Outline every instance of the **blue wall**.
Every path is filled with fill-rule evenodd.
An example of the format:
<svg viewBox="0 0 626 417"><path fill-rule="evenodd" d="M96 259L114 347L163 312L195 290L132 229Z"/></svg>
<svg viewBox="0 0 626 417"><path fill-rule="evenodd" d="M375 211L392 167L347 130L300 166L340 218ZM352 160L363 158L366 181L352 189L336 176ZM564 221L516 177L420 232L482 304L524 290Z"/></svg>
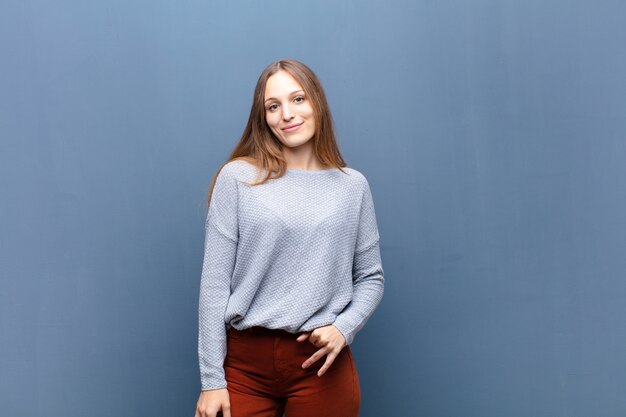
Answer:
<svg viewBox="0 0 626 417"><path fill-rule="evenodd" d="M203 244L204 196L214 173L238 139L244 127L256 78L267 63L282 57L298 58L316 70L326 88L346 160L369 178L378 215L387 285L383 303L352 345L362 381L362 416L495 417L626 416L626 213L626 3L619 1L408 0L389 3L366 1L100 1L21 1L0 5L0 416L192 416L199 388L196 351L198 290Z"/></svg>

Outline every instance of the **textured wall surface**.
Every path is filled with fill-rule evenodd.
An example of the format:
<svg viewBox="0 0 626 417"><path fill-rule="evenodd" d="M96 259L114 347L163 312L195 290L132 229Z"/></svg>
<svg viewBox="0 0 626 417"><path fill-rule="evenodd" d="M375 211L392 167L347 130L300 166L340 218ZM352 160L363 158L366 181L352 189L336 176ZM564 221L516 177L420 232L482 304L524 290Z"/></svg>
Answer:
<svg viewBox="0 0 626 417"><path fill-rule="evenodd" d="M268 63L284 56L300 59L316 71L325 86L346 161L368 177L376 205L386 283L386 294L377 312L355 339L353 350L362 382L362 416L493 417L621 417L626 415L626 103L626 3L619 1L408 0L394 1L127 1L21 0L0 5L0 416L192 416L198 394L197 315L206 192L214 172L238 139L246 121L257 76Z"/></svg>

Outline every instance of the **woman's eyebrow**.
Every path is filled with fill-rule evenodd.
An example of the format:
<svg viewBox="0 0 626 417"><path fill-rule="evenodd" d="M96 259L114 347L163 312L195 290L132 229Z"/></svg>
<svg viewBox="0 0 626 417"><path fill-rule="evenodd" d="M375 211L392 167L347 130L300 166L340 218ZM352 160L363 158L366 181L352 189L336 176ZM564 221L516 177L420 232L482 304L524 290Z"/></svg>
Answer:
<svg viewBox="0 0 626 417"><path fill-rule="evenodd" d="M304 91L302 90L297 90L292 92L288 95L290 96L297 93L304 93ZM265 102L266 102L270 100L275 99L274 97L272 97L265 99L264 103Z"/></svg>

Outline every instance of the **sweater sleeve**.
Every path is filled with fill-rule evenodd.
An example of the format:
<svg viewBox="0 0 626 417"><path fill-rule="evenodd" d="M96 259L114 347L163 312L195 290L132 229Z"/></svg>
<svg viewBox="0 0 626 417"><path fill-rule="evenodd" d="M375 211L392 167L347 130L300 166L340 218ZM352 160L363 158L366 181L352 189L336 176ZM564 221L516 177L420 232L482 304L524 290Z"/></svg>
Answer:
<svg viewBox="0 0 626 417"><path fill-rule="evenodd" d="M238 218L237 214L238 200L238 191L236 178L225 166L218 175L212 194L205 224L205 235L204 254L200 285L198 350L201 381L201 390L212 390L226 387L223 365L226 354L226 333L225 312L230 293L231 278L235 263L238 238Z"/></svg>
<svg viewBox="0 0 626 417"><path fill-rule="evenodd" d="M365 179L359 217L359 224L352 268L353 282L353 293L351 301L337 317L334 324L346 339L346 344L351 344L357 332L363 327L382 299L384 288L384 272L382 266L379 244L379 236L373 199L369 185Z"/></svg>

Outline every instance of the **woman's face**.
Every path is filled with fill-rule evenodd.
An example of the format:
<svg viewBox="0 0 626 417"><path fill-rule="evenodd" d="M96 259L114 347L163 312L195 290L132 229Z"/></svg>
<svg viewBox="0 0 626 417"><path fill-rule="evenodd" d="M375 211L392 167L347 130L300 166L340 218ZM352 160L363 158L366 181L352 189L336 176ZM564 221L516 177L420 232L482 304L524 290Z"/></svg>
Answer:
<svg viewBox="0 0 626 417"><path fill-rule="evenodd" d="M301 85L288 73L284 71L279 71L268 78L265 90L265 115L267 124L283 145L290 147L298 147L308 142L313 136L315 132L315 120L313 108Z"/></svg>

